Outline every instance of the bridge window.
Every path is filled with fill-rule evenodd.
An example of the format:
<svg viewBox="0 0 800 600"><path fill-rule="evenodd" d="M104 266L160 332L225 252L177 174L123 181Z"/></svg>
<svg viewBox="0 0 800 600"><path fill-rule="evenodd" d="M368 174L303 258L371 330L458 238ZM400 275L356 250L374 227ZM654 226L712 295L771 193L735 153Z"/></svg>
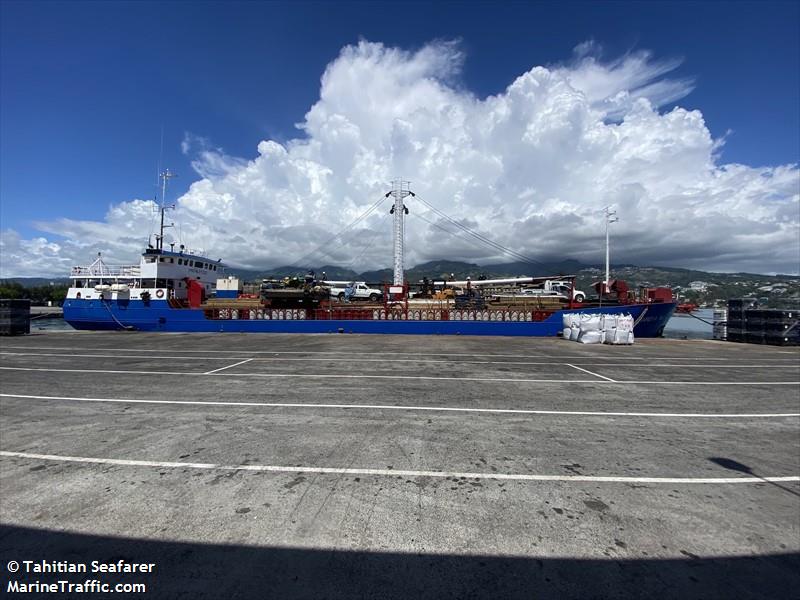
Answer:
<svg viewBox="0 0 800 600"><path fill-rule="evenodd" d="M195 261L194 266L200 268L202 268L203 264L201 261Z"/></svg>

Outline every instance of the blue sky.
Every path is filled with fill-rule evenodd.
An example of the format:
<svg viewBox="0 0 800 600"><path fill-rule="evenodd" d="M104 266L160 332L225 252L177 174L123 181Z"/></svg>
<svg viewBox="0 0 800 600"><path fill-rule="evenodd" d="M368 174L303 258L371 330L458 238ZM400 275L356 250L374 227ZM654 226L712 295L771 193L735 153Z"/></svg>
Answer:
<svg viewBox="0 0 800 600"><path fill-rule="evenodd" d="M589 2L585 3L391 2L161 2L6 2L2 3L0 115L0 186L2 229L14 229L22 238L38 235L34 222L60 219L101 219L112 204L153 196L162 125L165 131L162 164L179 173L173 196L181 196L200 175L180 148L187 132L207 139L227 156L255 159L258 142L270 139L282 143L305 135L295 127L320 97L320 76L345 46L365 40L413 52L436 40L457 40L464 66L447 81L452 88L481 98L502 93L516 78L536 65L551 66L567 63L577 45L594 39L598 59L611 59L647 49L657 59L682 59L668 77L694 81L689 95L659 107L663 114L675 105L700 111L713 138L725 138L724 146L716 150L720 163L741 163L755 168L797 163L800 159L799 4L795 2Z"/></svg>

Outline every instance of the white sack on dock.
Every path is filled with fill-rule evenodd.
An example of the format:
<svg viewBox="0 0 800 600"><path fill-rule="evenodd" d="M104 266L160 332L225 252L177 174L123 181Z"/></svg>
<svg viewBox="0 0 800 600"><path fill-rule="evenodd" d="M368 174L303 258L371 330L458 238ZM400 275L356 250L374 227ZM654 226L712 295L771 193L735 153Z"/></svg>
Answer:
<svg viewBox="0 0 800 600"><path fill-rule="evenodd" d="M579 342L585 344L598 344L602 342L602 332L597 330L590 331L582 331L578 339Z"/></svg>
<svg viewBox="0 0 800 600"><path fill-rule="evenodd" d="M595 331L599 331L601 328L601 320L600 315L592 314L587 315L581 315L580 320L579 326L582 332Z"/></svg>
<svg viewBox="0 0 800 600"><path fill-rule="evenodd" d="M563 325L562 334L563 338L584 343L602 343L618 345L633 344L634 340L633 332L634 320L631 314L590 314L568 313L563 315Z"/></svg>
<svg viewBox="0 0 800 600"><path fill-rule="evenodd" d="M616 327L624 331L631 332L633 331L634 324L634 320L632 316L628 314L626 315L619 315L617 321Z"/></svg>
<svg viewBox="0 0 800 600"><path fill-rule="evenodd" d="M617 326L618 315L612 314L601 314L600 317L600 330L603 331L616 328Z"/></svg>

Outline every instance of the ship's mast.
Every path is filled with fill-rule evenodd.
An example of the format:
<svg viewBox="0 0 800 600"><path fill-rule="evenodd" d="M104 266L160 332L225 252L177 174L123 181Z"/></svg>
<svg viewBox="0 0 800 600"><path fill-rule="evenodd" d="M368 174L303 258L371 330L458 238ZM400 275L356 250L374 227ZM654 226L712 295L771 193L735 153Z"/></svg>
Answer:
<svg viewBox="0 0 800 600"><path fill-rule="evenodd" d="M610 224L618 221L618 217L616 217L616 211L612 211L609 205L603 209L605 218L605 270L604 291L607 293L609 289L610 273L610 256L609 233Z"/></svg>
<svg viewBox="0 0 800 600"><path fill-rule="evenodd" d="M415 195L410 190L410 182L397 179L392 182L393 187L392 191L387 194L393 196L394 203L389 213L394 215L393 235L394 241L393 285L404 285L404 215L408 213L408 209L404 206L403 199L410 195Z"/></svg>
<svg viewBox="0 0 800 600"><path fill-rule="evenodd" d="M162 194L161 203L159 208L160 218L160 228L159 233L156 237L156 249L163 249L164 229L169 227L173 227L175 223L165 224L164 219L166 210L175 208L175 205L166 205L166 193L168 180L177 176L167 169L159 175L162 182Z"/></svg>

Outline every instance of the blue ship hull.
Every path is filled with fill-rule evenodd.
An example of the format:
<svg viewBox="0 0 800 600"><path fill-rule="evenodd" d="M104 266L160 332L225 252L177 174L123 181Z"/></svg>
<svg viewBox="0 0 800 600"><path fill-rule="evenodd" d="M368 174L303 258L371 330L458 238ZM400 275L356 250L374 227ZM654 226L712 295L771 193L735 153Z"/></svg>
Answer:
<svg viewBox="0 0 800 600"><path fill-rule="evenodd" d="M227 332L258 333L335 333L339 332L372 334L525 336L550 337L558 335L563 329L562 314L570 312L632 315L636 323L633 334L638 337L659 337L676 307L676 303L662 303L609 306L556 311L543 321L518 321L378 320L306 320L208 319L202 309L171 308L165 300L151 300L147 304L139 300L121 301L105 300L68 299L63 306L64 320L78 330L115 330L128 329L153 332Z"/></svg>

